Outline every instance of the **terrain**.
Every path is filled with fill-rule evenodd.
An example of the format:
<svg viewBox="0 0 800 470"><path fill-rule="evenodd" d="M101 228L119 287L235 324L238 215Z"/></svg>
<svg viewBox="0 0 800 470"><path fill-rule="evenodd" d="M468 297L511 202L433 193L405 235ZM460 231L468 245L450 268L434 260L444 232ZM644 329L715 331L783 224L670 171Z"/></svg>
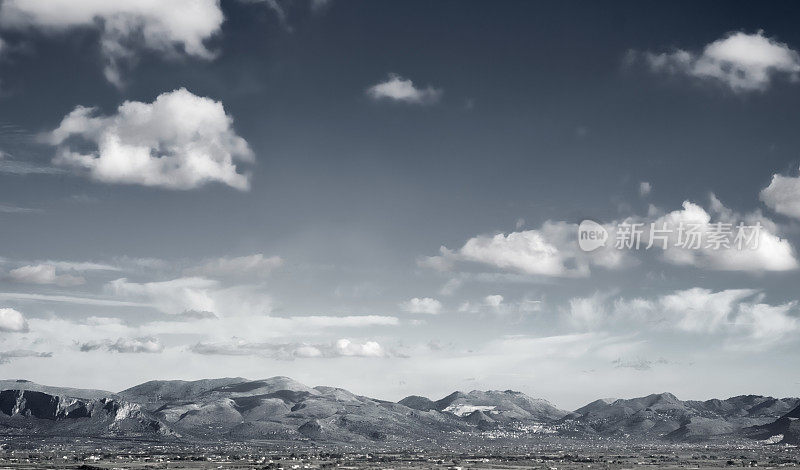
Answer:
<svg viewBox="0 0 800 470"><path fill-rule="evenodd" d="M335 449L464 449L523 448L543 443L636 444L687 445L691 444L798 445L800 408L799 398L776 398L751 395L703 401L683 401L668 392L630 399L598 400L571 412L562 410L547 401L512 390L456 392L437 400L413 395L394 403L358 395L340 388L322 386L310 387L284 376L265 379L224 378L193 381L165 380L147 382L116 393L46 386L22 380L0 380L0 434L10 439L35 436L43 438L95 438L149 441L167 443L252 442L271 443L289 448L298 443Z"/></svg>

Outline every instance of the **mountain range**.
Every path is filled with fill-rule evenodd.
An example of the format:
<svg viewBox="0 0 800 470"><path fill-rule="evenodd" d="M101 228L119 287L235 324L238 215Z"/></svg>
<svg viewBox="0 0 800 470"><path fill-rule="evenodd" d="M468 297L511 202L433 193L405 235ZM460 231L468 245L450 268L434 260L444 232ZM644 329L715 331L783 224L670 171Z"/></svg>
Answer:
<svg viewBox="0 0 800 470"><path fill-rule="evenodd" d="M169 380L149 381L117 393L40 385L24 380L0 380L0 434L15 435L107 437L186 441L231 440L280 441L306 441L337 444L432 445L436 443L491 439L535 439L547 437L693 442L717 439L748 439L764 443L800 443L800 398L776 398L751 395L703 401L683 401L668 392L630 399L598 400L571 412L562 410L547 401L512 390L457 392L435 401L421 396L409 396L396 403L357 395L340 388L321 386L309 387L284 376L262 380L227 378L191 381Z"/></svg>

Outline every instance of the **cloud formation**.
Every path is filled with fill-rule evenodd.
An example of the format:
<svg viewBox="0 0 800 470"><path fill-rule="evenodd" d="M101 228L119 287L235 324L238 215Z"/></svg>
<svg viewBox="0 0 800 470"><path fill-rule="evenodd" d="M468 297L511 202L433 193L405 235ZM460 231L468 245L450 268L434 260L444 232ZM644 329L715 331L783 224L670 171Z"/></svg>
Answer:
<svg viewBox="0 0 800 470"><path fill-rule="evenodd" d="M79 106L63 118L59 126L47 135L48 142L58 147L54 163L58 165L86 171L92 179L106 183L136 184L179 190L195 189L209 182L219 182L243 191L249 189L249 175L238 173L236 162L254 162L254 156L246 141L235 133L232 119L225 111L221 102L194 94L183 88L174 91L162 93L151 103L127 101L118 107L117 113L109 116L96 116L98 109ZM95 148L87 153L82 152L86 145L73 146L76 139Z"/></svg>
<svg viewBox="0 0 800 470"><path fill-rule="evenodd" d="M589 276L595 267L613 270L630 266L655 253L657 258L666 263L713 270L754 272L795 270L800 266L794 248L788 240L779 236L779 226L758 211L743 214L730 210L711 193L708 210L688 200L684 202L681 209L666 213L652 205L647 217L631 216L619 221L602 224L609 236L605 244L593 252L585 252L580 249L577 238L579 225L562 221L547 221L538 229L471 237L460 249L451 250L444 246L440 248L440 255L420 258L417 262L419 266L444 271L456 269L458 263L469 262L504 270L539 276L574 278ZM637 239L641 242L628 247L618 243L625 235L625 231L639 233L629 237L633 242ZM711 243L715 232L724 233L728 231L724 243ZM741 223L746 229L740 243L736 243L737 228ZM698 243L686 244L688 230L692 230ZM652 233L654 244L649 244Z"/></svg>
<svg viewBox="0 0 800 470"><path fill-rule="evenodd" d="M786 44L764 36L762 31L752 34L738 32L730 34L705 46L701 53L692 52L681 49L666 53L645 53L644 58L653 71L685 75L699 79L713 80L723 84L735 92L760 91L767 89L776 77L783 76L795 81L800 71L800 55Z"/></svg>
<svg viewBox="0 0 800 470"><path fill-rule="evenodd" d="M56 274L56 265L48 264L37 264L24 266L14 269L9 272L9 278L16 282L38 284L46 285L52 284L64 287L71 286L81 285L85 283L84 277L68 274Z"/></svg>
<svg viewBox="0 0 800 470"><path fill-rule="evenodd" d="M769 185L760 192L760 199L771 209L776 212L796 219L800 219L800 177L793 177L774 174Z"/></svg>
<svg viewBox="0 0 800 470"><path fill-rule="evenodd" d="M513 314L523 315L541 311L541 301L537 300L525 299L509 302L501 294L492 294L484 297L478 302L463 302L459 307L458 311L462 313L486 313L501 316Z"/></svg>
<svg viewBox="0 0 800 470"><path fill-rule="evenodd" d="M218 0L117 0L113 1L95 0L76 2L68 0L6 0L0 8L0 26L20 30L35 29L48 34L60 33L73 28L93 28L99 31L101 51L105 60L104 74L107 80L118 87L124 85L123 68L136 62L139 51L143 49L156 52L168 59L175 59L186 56L209 60L215 57L215 53L208 49L204 42L219 32L224 17Z"/></svg>
<svg viewBox="0 0 800 470"><path fill-rule="evenodd" d="M602 248L591 254L580 251L577 241L577 224L558 221L547 221L538 229L490 235L479 235L469 239L460 249L454 251L444 247L440 248L440 255L421 259L418 263L422 266L445 270L452 269L455 263L461 261L483 264L499 269L510 270L526 274L553 277L584 277L590 275L590 266L598 266L606 268L616 268L624 266L627 256L625 252L608 247Z"/></svg>
<svg viewBox="0 0 800 470"><path fill-rule="evenodd" d="M50 352L41 352L32 350L24 349L14 349L16 350L0 351L0 364L5 364L10 363L13 359L20 358L36 357L37 358L47 358L52 357L53 354Z"/></svg>
<svg viewBox="0 0 800 470"><path fill-rule="evenodd" d="M667 238L668 248L661 253L662 260L674 265L687 265L722 271L788 271L798 269L799 264L793 247L788 240L779 236L776 224L762 215L759 211L747 214L739 214L726 207L711 193L710 198L710 211L690 201L684 201L682 209L673 211L655 219L653 223L656 230L668 229L672 231ZM748 226L760 226L754 244L740 249L732 242L727 246L707 243L710 238L710 234L716 230L716 224L723 224L735 231L739 223ZM700 238L706 241L696 248L678 248L682 225L687 231L691 227L696 227ZM684 231L684 242L688 235ZM747 233L756 236L752 231Z"/></svg>
<svg viewBox="0 0 800 470"><path fill-rule="evenodd" d="M99 342L95 341L87 342L78 344L79 350L83 352L88 352L103 349L109 352L126 353L159 353L163 351L164 347L156 337L140 337L138 338L120 338L114 341L108 340Z"/></svg>
<svg viewBox="0 0 800 470"><path fill-rule="evenodd" d="M406 312L418 314L430 314L434 315L440 313L442 308L441 302L435 299L427 297L421 298L415 297L401 304L401 308Z"/></svg>
<svg viewBox="0 0 800 470"><path fill-rule="evenodd" d="M0 308L0 331L5 332L27 332L29 329L28 323L22 313L12 308Z"/></svg>
<svg viewBox="0 0 800 470"><path fill-rule="evenodd" d="M443 93L441 89L437 89L430 86L423 88L419 88L415 86L412 80L404 78L397 74L391 73L386 81L377 84L370 87L366 90L366 94L374 100L384 100L422 105L428 105L437 103Z"/></svg>
<svg viewBox="0 0 800 470"><path fill-rule="evenodd" d="M278 256L266 257L260 253L251 255L231 258L223 257L211 260L202 265L185 270L184 273L189 276L222 277L251 276L263 276L268 274L276 268L282 266L283 262L282 258Z"/></svg>
<svg viewBox="0 0 800 470"><path fill-rule="evenodd" d="M380 344L374 341L356 342L349 339L340 339L332 343L255 343L239 340L221 343L198 343L190 348L192 352L205 355L223 355L238 356L253 355L285 360L290 360L300 358L326 358L349 357L385 357L389 355Z"/></svg>
<svg viewBox="0 0 800 470"><path fill-rule="evenodd" d="M179 314L187 310L202 311L217 313L217 303L213 295L218 291L218 283L213 280L196 277L187 277L165 281L141 283L130 282L127 278L116 279L107 283L105 288L107 292L120 299L129 299L147 304L164 313L171 314Z"/></svg>
<svg viewBox="0 0 800 470"><path fill-rule="evenodd" d="M597 293L589 297L571 299L568 306L560 310L566 321L574 327L591 330L608 326L641 328L648 327L658 330L671 330L698 335L725 334L728 338L727 346L732 349L764 349L794 338L800 329L797 302L774 305L764 303L764 295L757 289L729 289L717 291L696 287L677 291L650 298L628 298L616 296L612 293Z"/></svg>

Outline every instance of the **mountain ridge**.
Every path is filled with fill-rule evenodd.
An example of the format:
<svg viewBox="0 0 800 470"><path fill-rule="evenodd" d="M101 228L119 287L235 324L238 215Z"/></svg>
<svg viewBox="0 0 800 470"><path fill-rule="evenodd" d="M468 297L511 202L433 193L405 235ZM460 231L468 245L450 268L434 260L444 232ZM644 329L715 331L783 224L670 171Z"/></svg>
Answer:
<svg viewBox="0 0 800 470"><path fill-rule="evenodd" d="M440 441L477 438L487 432L497 435L535 438L540 434L586 438L600 436L617 439L644 439L683 442L701 441L721 437L741 437L764 440L782 430L788 442L798 435L795 413L799 414L800 399L741 395L725 399L681 400L671 393L663 392L642 397L595 400L573 411L561 410L548 401L511 390L488 390L456 391L436 400L414 394L395 402L358 395L341 388L325 386L310 387L284 375L257 380L234 377L194 380L151 380L115 393L103 391L48 386L22 380L0 380L0 422L5 432L99 436L147 436L158 439L187 439L309 440L343 444L400 443L422 444Z"/></svg>

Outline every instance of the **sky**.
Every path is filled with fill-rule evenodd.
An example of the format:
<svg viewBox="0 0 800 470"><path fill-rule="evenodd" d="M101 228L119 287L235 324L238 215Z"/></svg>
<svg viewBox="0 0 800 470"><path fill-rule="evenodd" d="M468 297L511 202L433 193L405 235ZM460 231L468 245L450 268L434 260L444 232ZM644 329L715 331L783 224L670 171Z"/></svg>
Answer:
<svg viewBox="0 0 800 470"><path fill-rule="evenodd" d="M0 375L48 384L118 391L147 380L289 376L308 385L333 385L376 398L396 400L415 393L437 399L456 390L515 389L571 410L598 398L638 396L667 391L687 400L744 395L798 396L800 345L800 166L797 112L800 107L800 6L792 2L689 2L458 1L222 0L129 1L3 0L0 4ZM591 232L605 238L598 246L586 247L578 235Z"/></svg>

